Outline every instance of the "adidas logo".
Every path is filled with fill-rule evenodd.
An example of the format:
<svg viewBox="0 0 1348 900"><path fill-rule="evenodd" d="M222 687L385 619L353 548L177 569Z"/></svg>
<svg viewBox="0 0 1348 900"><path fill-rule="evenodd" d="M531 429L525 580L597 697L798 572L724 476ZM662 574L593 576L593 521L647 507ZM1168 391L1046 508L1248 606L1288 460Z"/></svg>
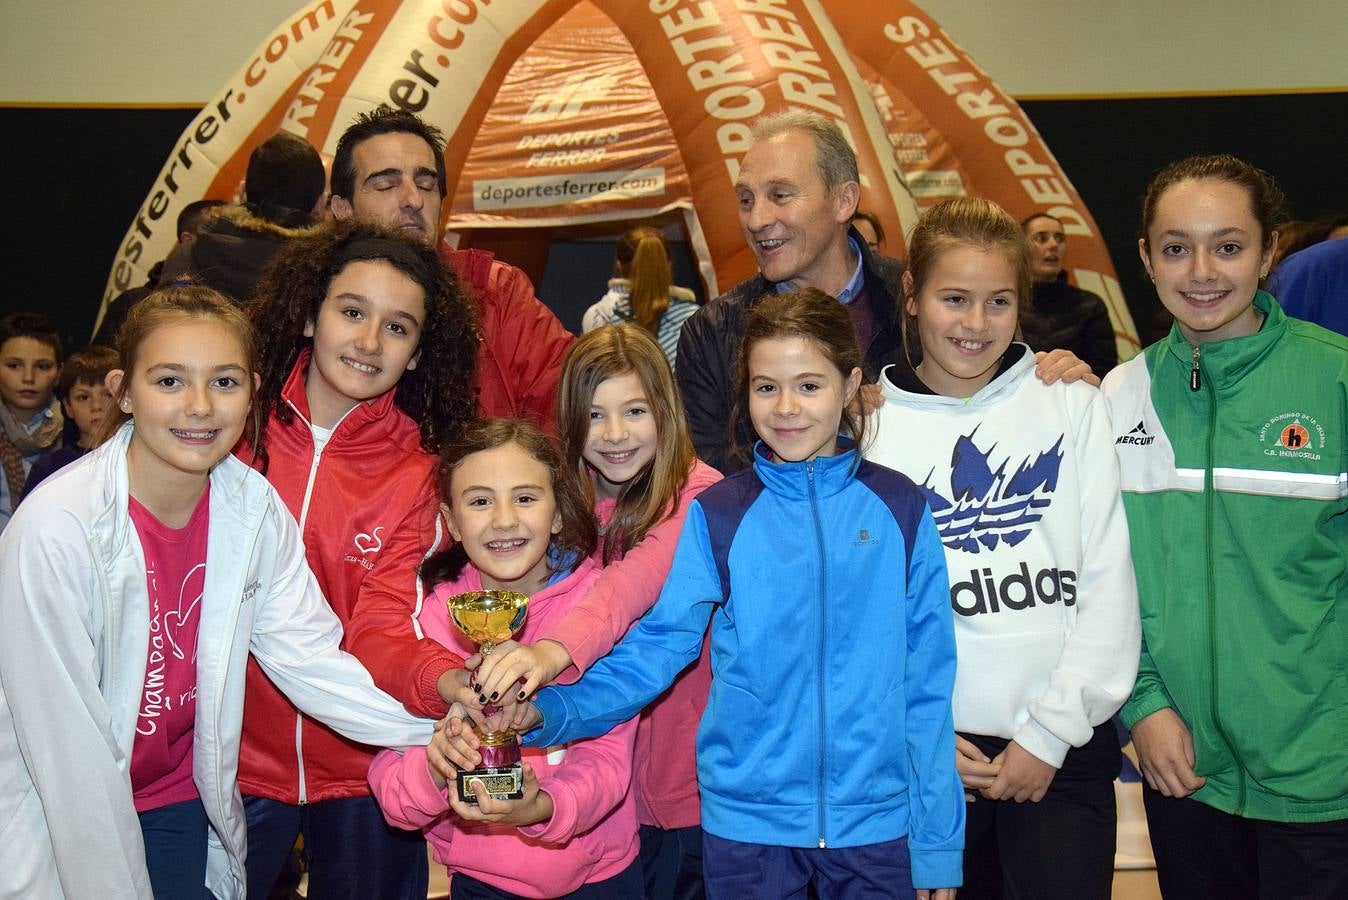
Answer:
<svg viewBox="0 0 1348 900"><path fill-rule="evenodd" d="M1116 444L1148 445L1155 441L1155 436L1149 434L1146 429L1145 424L1145 420L1140 420L1135 427L1126 434L1121 436L1116 439Z"/></svg>

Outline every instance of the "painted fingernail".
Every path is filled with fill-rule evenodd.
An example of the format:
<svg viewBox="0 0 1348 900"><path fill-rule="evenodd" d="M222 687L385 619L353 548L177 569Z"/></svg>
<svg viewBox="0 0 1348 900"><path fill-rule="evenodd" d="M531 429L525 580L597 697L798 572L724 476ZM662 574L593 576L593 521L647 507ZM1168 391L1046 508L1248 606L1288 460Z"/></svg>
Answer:
<svg viewBox="0 0 1348 900"><path fill-rule="evenodd" d="M488 702L486 697L480 693L478 696L479 702L485 705Z"/></svg>
<svg viewBox="0 0 1348 900"><path fill-rule="evenodd" d="M517 693L517 699L522 702L526 696L525 691L522 690Z"/></svg>
<svg viewBox="0 0 1348 900"><path fill-rule="evenodd" d="M480 693L482 689L480 683L473 683L473 690Z"/></svg>
<svg viewBox="0 0 1348 900"><path fill-rule="evenodd" d="M493 692L490 696L490 701L494 701L498 698L499 694L499 692Z"/></svg>

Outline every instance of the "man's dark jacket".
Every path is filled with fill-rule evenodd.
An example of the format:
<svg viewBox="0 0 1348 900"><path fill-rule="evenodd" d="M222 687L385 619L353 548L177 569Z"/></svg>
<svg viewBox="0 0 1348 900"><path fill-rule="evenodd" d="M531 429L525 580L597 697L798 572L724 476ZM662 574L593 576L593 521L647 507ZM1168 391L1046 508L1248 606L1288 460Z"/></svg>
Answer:
<svg viewBox="0 0 1348 900"><path fill-rule="evenodd" d="M263 271L288 241L311 231L312 219L306 214L277 208L263 209L253 206L232 206L225 206L198 236L191 249L190 274L197 280L215 289L241 306L249 300Z"/></svg>
<svg viewBox="0 0 1348 900"><path fill-rule="evenodd" d="M700 459L727 475L747 467L755 438L745 411L732 435L731 420L736 398L737 361L750 310L775 288L761 273L738 284L705 306L684 324L678 346L676 373L694 446ZM863 354L864 382L875 383L883 367L893 364L908 372L920 359L920 349L904 354L899 325L899 302L902 295L902 262L871 253L865 242L852 230L851 237L860 250L867 297L874 319L872 339Z"/></svg>
<svg viewBox="0 0 1348 900"><path fill-rule="evenodd" d="M1116 339L1108 311L1103 300L1095 293L1068 284L1066 272L1061 272L1053 282L1035 282L1032 307L1021 314L1020 325L1024 341L1035 351L1047 351L1061 348L1069 350L1090 365L1094 374L1102 377L1118 363Z"/></svg>

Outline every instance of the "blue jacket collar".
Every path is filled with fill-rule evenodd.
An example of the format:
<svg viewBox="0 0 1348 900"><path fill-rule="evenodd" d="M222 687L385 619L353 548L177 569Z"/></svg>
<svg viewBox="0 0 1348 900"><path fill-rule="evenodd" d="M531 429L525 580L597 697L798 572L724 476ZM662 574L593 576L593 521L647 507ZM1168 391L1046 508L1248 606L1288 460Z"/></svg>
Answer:
<svg viewBox="0 0 1348 900"><path fill-rule="evenodd" d="M815 496L828 496L843 490L852 479L859 460L852 439L840 435L838 439L839 451L836 455L802 462L781 462L774 459L771 450L761 440L755 444L753 464L756 474L766 487L774 493L793 499L809 498L812 482Z"/></svg>

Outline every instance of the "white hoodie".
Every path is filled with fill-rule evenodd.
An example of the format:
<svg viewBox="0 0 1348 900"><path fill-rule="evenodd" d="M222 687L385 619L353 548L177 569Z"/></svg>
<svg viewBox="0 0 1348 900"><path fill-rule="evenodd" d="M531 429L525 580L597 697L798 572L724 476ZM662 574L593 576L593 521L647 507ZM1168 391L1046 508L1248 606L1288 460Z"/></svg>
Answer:
<svg viewBox="0 0 1348 900"><path fill-rule="evenodd" d="M1079 746L1128 699L1136 674L1140 644L1138 601L1111 427L1099 391L1083 384L1045 386L1034 374L1035 357L1024 347L1019 358L970 399L903 390L881 375L885 404L868 422L867 458L908 474L926 493L945 549L955 623L958 660L953 706L955 727L960 732L1013 739L1036 757L1059 768L1070 746Z"/></svg>
<svg viewBox="0 0 1348 900"><path fill-rule="evenodd" d="M147 664L149 613L143 552L129 516L126 452L132 430L129 424L104 446L46 480L20 508L0 539L0 898L150 898L151 892L128 770ZM308 568L297 525L264 477L230 455L212 470L206 576L197 648L198 697L194 730L193 775L209 820L207 885L218 898L243 897L246 819L235 783L247 659L250 650L271 679L303 710L360 743L385 746L423 745L429 740L432 722L413 717L394 699L377 689L359 662L339 649L343 631Z"/></svg>

